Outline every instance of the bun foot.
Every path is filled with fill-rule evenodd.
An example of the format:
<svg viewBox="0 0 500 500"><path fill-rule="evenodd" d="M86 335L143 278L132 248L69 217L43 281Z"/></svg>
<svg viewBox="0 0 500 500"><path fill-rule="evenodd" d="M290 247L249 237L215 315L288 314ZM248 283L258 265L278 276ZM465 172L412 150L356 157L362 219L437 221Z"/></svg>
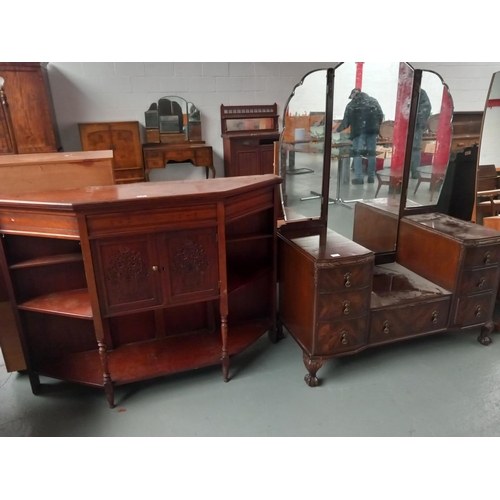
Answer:
<svg viewBox="0 0 500 500"><path fill-rule="evenodd" d="M319 384L319 379L315 376L310 375L312 374L306 374L304 377L304 379L306 383L309 387L317 387Z"/></svg>
<svg viewBox="0 0 500 500"><path fill-rule="evenodd" d="M485 346L486 346L490 345L492 341L490 337L486 335L480 334L477 339L479 343L480 343Z"/></svg>

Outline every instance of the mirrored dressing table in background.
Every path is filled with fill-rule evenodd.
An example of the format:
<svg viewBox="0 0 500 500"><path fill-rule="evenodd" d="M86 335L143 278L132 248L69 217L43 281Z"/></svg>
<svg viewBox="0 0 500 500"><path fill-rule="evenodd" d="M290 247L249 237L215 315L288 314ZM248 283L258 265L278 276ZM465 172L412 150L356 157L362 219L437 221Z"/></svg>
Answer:
<svg viewBox="0 0 500 500"><path fill-rule="evenodd" d="M178 96L164 96L156 103L152 103L150 107L145 113L147 143L143 145L143 150L145 169L145 178L149 181L149 175L152 169L165 168L169 162L176 163L190 163L196 167L206 167L206 178L215 178L216 173L213 161L213 154L212 147L205 144L202 138L201 116L199 111L194 104Z"/></svg>

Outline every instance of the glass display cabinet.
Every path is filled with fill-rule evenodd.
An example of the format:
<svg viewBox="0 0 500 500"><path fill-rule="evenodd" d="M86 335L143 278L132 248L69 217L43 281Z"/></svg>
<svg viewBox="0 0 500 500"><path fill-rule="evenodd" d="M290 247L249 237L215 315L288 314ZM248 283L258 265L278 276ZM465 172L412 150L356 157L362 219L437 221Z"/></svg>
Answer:
<svg viewBox="0 0 500 500"><path fill-rule="evenodd" d="M480 328L479 341L485 345L491 343L492 318L499 277L500 236L498 232L449 216L438 208L446 184L452 138L453 101L447 86L437 73L413 68L405 62L388 63L345 63L307 73L295 87L286 104L279 146L280 171L283 178L282 201L285 220L279 231L279 321L301 347L307 372L305 380L310 387L318 384L317 372L327 359L356 353L370 347L440 332Z"/></svg>

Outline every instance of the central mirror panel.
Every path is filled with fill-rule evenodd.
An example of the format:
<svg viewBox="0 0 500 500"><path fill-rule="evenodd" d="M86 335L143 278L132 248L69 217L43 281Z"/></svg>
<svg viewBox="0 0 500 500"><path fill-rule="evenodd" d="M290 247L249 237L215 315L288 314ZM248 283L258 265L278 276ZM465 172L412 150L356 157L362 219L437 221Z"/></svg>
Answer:
<svg viewBox="0 0 500 500"><path fill-rule="evenodd" d="M404 168L414 71L408 64L397 62L368 62L364 63L345 63L335 69L332 148L332 177L329 200L329 227L375 252L389 252L395 249L400 208L401 190ZM385 217L378 217L378 212L383 212Z"/></svg>

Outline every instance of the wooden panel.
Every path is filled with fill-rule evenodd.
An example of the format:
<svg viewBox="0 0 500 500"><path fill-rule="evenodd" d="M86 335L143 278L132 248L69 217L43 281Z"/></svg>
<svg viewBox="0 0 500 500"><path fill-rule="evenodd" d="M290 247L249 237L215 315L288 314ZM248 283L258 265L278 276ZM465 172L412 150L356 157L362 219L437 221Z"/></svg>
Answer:
<svg viewBox="0 0 500 500"><path fill-rule="evenodd" d="M4 88L9 105L12 122L18 153L23 154L49 152L56 152L59 146L58 141L58 136L51 109L52 103L48 82L44 77L45 68L39 63L0 63L0 74L5 80Z"/></svg>
<svg viewBox="0 0 500 500"><path fill-rule="evenodd" d="M279 316L293 336L306 352L313 353L313 341L315 333L315 297L314 274L314 264L301 253L285 239L278 238L279 312Z"/></svg>
<svg viewBox="0 0 500 500"><path fill-rule="evenodd" d="M225 211L226 215L226 222L230 222L240 217L248 216L250 214L254 212L259 211L265 208L269 208L274 206L274 194L272 189L261 189L250 193L229 198L226 203L226 207Z"/></svg>
<svg viewBox="0 0 500 500"><path fill-rule="evenodd" d="M409 223L403 218L400 224L400 232L397 250L397 262L403 266L444 288L451 291L455 289L456 279L460 261L461 247L459 242L443 235Z"/></svg>
<svg viewBox="0 0 500 500"><path fill-rule="evenodd" d="M9 194L35 191L109 185L114 185L113 162L113 153L109 151L98 151L96 152L87 152L17 155L0 156L0 173L2 180L0 184L0 194Z"/></svg>
<svg viewBox="0 0 500 500"><path fill-rule="evenodd" d="M79 232L76 217L72 214L43 213L40 211L31 213L18 210L0 210L0 226L3 233L10 234L41 235L54 235L57 237L65 237L75 239L79 239Z"/></svg>
<svg viewBox="0 0 500 500"><path fill-rule="evenodd" d="M398 215L387 211L383 211L364 203L356 203L355 208L353 235L353 241L377 253L388 252L394 252L396 245L396 241L398 226Z"/></svg>
<svg viewBox="0 0 500 500"><path fill-rule="evenodd" d="M159 262L154 242L150 235L137 235L132 238L120 238L100 239L92 242L92 255L96 262L97 282L101 304L106 314L115 314L120 312L138 310L162 304Z"/></svg>
<svg viewBox="0 0 500 500"><path fill-rule="evenodd" d="M112 150L113 146L111 131L109 123L97 123L95 124L79 124L79 128L83 151Z"/></svg>
<svg viewBox="0 0 500 500"><path fill-rule="evenodd" d="M217 297L219 293L218 280L219 273L218 268L218 258L216 234L216 228L198 229L172 232L160 234L157 238L158 252L160 257L162 278L170 302L191 301L212 297Z"/></svg>
<svg viewBox="0 0 500 500"><path fill-rule="evenodd" d="M181 206L177 208L169 208L146 211L131 211L107 214L103 214L88 216L87 221L88 232L91 239L109 234L138 232L142 233L150 231L158 232L164 229L174 229L182 227L186 228L195 225L199 226L208 225L215 225L217 221L216 205L203 205L201 206Z"/></svg>
<svg viewBox="0 0 500 500"><path fill-rule="evenodd" d="M26 365L15 321L13 310L10 302L0 302L0 321L1 325L0 332L0 346L2 350L2 354L5 361L6 368L8 372L19 371L26 369Z"/></svg>

